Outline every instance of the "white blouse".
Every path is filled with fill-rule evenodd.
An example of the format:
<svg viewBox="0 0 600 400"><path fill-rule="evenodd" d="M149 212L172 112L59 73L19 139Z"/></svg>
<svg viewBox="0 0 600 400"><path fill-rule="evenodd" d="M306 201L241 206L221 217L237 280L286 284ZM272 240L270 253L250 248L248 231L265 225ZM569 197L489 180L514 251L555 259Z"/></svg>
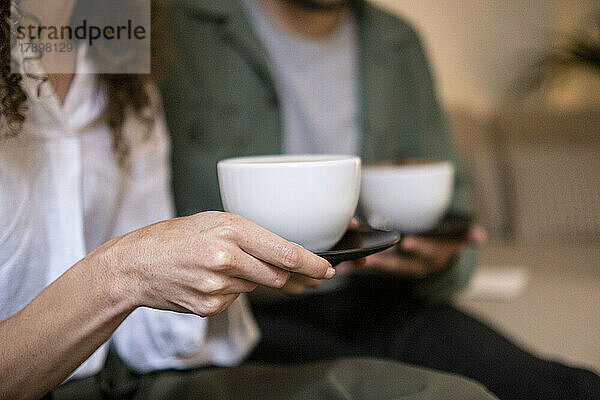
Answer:
<svg viewBox="0 0 600 400"><path fill-rule="evenodd" d="M79 51L77 71L64 104L60 105L50 85L24 75L22 85L28 96L27 120L18 136L0 141L0 272L0 321L18 312L44 288L89 252L111 238L157 221L170 218L174 213L169 188L168 136L156 89L151 89L155 121L151 127L130 115L127 119L123 132L130 142L130 172L126 175L115 161L110 130L101 117L107 102L90 63L86 62L85 51ZM136 310L126 319L109 340L75 371L73 376L78 378L96 374L102 367L110 344L129 366L139 372L170 368L186 368L207 365L229 366L241 362L260 338L258 328L251 315L244 296L240 296L226 311L214 317L203 318L192 315L141 308ZM43 75L40 63L29 59L21 67L31 73Z"/></svg>

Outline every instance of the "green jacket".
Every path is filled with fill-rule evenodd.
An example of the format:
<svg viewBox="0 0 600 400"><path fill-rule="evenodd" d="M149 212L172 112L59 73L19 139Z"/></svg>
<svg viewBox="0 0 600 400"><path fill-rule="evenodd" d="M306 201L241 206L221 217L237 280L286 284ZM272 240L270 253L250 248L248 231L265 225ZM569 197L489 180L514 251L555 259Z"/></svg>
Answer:
<svg viewBox="0 0 600 400"><path fill-rule="evenodd" d="M242 155L281 153L282 144L280 107L265 49L255 34L242 6L235 0L173 0L164 12L166 24L171 30L169 54L165 55L168 72L161 85L167 118L172 137L173 186L178 215L187 215L204 210L221 209L215 163L223 158ZM357 14L361 98L362 140L361 156L364 165L384 160L396 160L408 158L430 158L456 161L454 150L434 88L430 69L417 34L407 23L367 3L359 3ZM467 248L450 267L442 272L416 283L415 294L433 299L444 299L467 281L475 264L475 252ZM469 211L469 187L463 170L459 167L451 210L464 213Z"/></svg>

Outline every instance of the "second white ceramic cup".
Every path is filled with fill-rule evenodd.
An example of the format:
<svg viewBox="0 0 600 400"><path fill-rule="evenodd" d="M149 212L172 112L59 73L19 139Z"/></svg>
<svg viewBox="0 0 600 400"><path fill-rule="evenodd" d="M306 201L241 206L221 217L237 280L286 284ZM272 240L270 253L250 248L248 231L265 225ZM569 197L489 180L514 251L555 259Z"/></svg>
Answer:
<svg viewBox="0 0 600 400"><path fill-rule="evenodd" d="M385 165L363 167L362 174L361 193L360 200L371 226L382 229L395 229L402 233L415 233L424 232L433 228L440 220L449 206L453 194L454 174L455 167L451 162L441 161L427 161L404 165Z"/></svg>

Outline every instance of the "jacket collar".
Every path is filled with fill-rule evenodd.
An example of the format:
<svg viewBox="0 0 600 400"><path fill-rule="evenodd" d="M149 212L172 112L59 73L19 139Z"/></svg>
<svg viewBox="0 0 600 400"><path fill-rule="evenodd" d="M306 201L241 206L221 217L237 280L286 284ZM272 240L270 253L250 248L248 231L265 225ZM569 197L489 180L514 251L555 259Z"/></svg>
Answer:
<svg viewBox="0 0 600 400"><path fill-rule="evenodd" d="M186 5L191 15L199 19L206 20L212 20L219 26L220 34L230 43L237 48L241 55L249 60L251 65L262 80L275 92L274 85L269 68L267 54L265 49L260 40L255 33L247 15L241 4L237 1L233 0L187 0Z"/></svg>
<svg viewBox="0 0 600 400"><path fill-rule="evenodd" d="M360 33L359 38L361 52L361 56L365 56L374 57L378 62L383 63L391 59L390 55L396 53L412 41L414 34L408 24L401 24L395 21L391 24L392 18L377 7L360 0L357 7L357 22ZM361 59L361 63L367 60Z"/></svg>

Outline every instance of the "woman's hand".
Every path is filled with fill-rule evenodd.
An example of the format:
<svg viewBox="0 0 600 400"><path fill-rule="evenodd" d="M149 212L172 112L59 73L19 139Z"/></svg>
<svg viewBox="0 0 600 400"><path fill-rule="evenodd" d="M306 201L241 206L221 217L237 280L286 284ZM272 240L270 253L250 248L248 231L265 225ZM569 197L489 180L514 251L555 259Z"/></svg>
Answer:
<svg viewBox="0 0 600 400"><path fill-rule="evenodd" d="M300 279L307 279L316 284L319 279L329 279L336 273L327 261L237 215L217 212L206 212L187 217L165 221L140 229L108 243L101 256L104 261L121 267L124 277L134 283L133 288L139 297L139 305L206 316L214 315L225 309L242 293L254 290L259 284L280 289L285 286L292 272Z"/></svg>
<svg viewBox="0 0 600 400"><path fill-rule="evenodd" d="M0 398L38 398L61 382L102 344L106 341L123 320L137 307L143 306L208 316L222 311L242 292L252 291L258 284L281 288L287 281L291 271L317 279L330 278L335 272L327 261L283 239L236 215L213 212L207 212L188 217L165 221L137 230L108 242L85 257L42 291L24 308L0 324Z"/></svg>

